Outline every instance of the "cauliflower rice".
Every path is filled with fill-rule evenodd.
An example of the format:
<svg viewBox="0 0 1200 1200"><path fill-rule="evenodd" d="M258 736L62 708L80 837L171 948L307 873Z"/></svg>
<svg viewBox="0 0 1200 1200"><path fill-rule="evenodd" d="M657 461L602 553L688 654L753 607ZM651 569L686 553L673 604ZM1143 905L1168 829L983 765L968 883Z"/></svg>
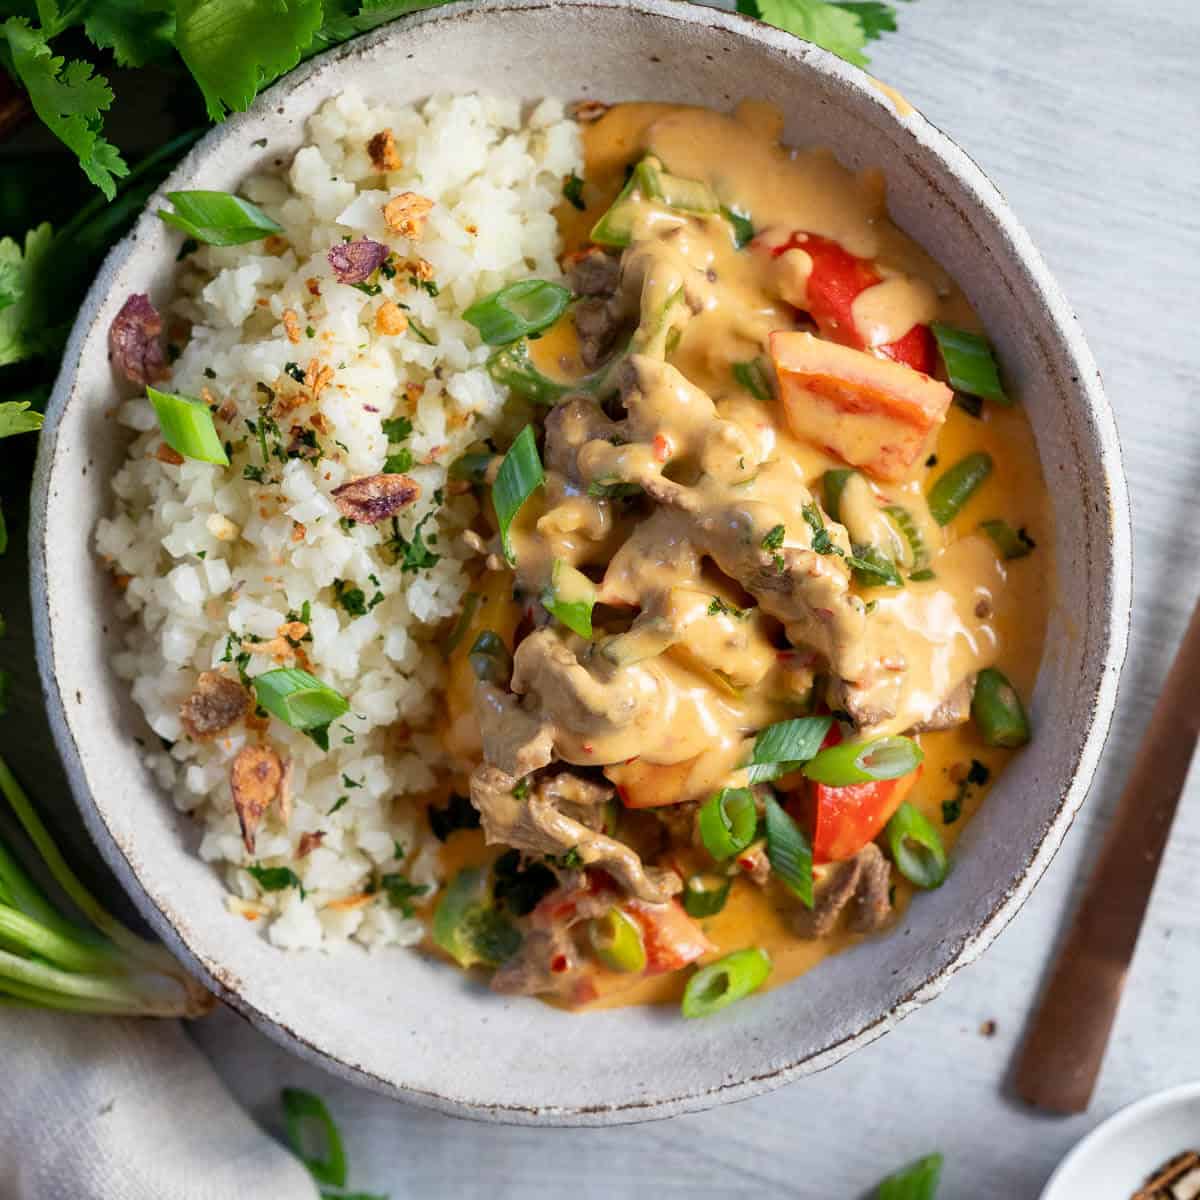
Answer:
<svg viewBox="0 0 1200 1200"><path fill-rule="evenodd" d="M434 639L464 601L472 551L459 537L477 514L473 496L445 493L448 463L502 424L506 393L483 369L488 349L460 315L471 302L528 275L560 279L555 217L564 175L583 170L579 131L558 102L546 100L524 113L517 101L475 96L431 99L422 106L395 108L348 91L325 104L309 123L309 141L279 173L253 176L240 191L284 227L285 236L230 248L203 246L183 259L175 298L164 315L168 331L191 327L165 388L222 406L215 426L230 448L231 467L167 461L154 412L145 396L123 402L118 419L136 434L127 461L112 481L115 509L96 531L96 548L119 581L130 620L113 664L166 748L146 753L147 767L203 829L199 853L222 873L231 912L260 921L277 947L310 949L353 938L370 947L419 942L424 926L370 887L380 873L401 872L432 895L441 882L438 847L412 797L430 791L447 760L435 731L445 663ZM272 718L266 737L290 766L290 816L273 804L247 854L229 785L231 763L253 734L241 723L207 743L186 736L179 710L203 670L234 676L239 659L247 676L300 664L347 698L352 710L330 728L327 754L305 735ZM409 418L412 432L390 451L410 450L421 497L397 518L401 544L418 547L417 524L428 552L397 559L391 525L343 524L329 494L343 482L382 471L390 447L383 421ZM290 435L258 428L261 398L323 368L333 372L316 400L319 459L275 455ZM436 289L400 270L366 291L336 281L325 255L340 241L365 237L387 243L397 261L430 263ZM408 190L434 201L421 238L410 242L388 230L381 211L388 199ZM398 167L381 174L368 151L369 139L390 128ZM289 867L300 883L266 891L248 867ZM303 616L308 631L295 645L279 632ZM398 334L390 303L407 306L408 327ZM357 588L364 603L344 603Z"/></svg>

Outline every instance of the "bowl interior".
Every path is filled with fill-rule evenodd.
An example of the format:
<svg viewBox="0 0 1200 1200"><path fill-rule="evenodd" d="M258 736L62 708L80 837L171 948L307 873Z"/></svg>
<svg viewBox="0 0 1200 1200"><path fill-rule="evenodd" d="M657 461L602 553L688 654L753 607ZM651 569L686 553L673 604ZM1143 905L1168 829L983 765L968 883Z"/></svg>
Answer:
<svg viewBox="0 0 1200 1200"><path fill-rule="evenodd" d="M1032 708L1037 727L1051 731L1017 759L966 833L955 871L942 889L919 899L898 929L830 961L809 976L705 1022L683 1022L673 1010L633 1009L573 1017L533 1001L498 998L452 969L403 952L284 955L224 908L217 876L193 853L197 838L142 767L135 738L149 736L108 664L113 644L112 591L91 550L92 529L109 504L107 483L125 448L105 415L114 394L104 339L112 317L130 291L165 295L175 265L165 232L150 214L113 254L78 318L41 446L33 550L41 664L57 734L85 817L103 851L161 933L236 1005L273 1035L360 1081L449 1111L516 1121L606 1122L664 1115L754 1093L837 1060L939 989L950 971L976 955L1018 906L1054 852L1086 790L1110 716L1124 644L1129 585L1127 510L1111 418L1073 318L997 193L968 159L916 114L901 115L867 77L808 45L735 16L663 0L452 6L318 58L200 143L163 188L234 188L250 172L287 158L303 141L305 120L328 96L349 85L409 102L438 91L486 90L525 97L657 99L729 107L747 97L773 102L786 114L789 142L831 144L848 166L883 165L895 218L955 274L985 321L1034 425L1055 506L1058 562L1047 651Z"/></svg>

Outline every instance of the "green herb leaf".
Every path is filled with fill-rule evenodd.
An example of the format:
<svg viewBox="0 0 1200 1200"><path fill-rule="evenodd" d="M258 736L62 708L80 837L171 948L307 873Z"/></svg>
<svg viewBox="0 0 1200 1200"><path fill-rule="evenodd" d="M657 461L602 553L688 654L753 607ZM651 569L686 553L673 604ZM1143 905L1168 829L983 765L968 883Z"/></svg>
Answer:
<svg viewBox="0 0 1200 1200"><path fill-rule="evenodd" d="M0 438L39 430L43 422L43 416L40 412L32 411L28 401L0 401Z"/></svg>
<svg viewBox="0 0 1200 1200"><path fill-rule="evenodd" d="M380 879L380 886L387 896L391 906L399 910L404 917L411 918L416 914L412 900L425 895L429 890L428 885L415 885L403 873L393 872L382 875Z"/></svg>
<svg viewBox="0 0 1200 1200"><path fill-rule="evenodd" d="M321 1184L339 1188L345 1186L347 1175L347 1161L340 1132L323 1101L312 1093L300 1089L286 1088L281 1093L287 1137L294 1153L299 1157L315 1180Z"/></svg>
<svg viewBox="0 0 1200 1200"><path fill-rule="evenodd" d="M245 111L262 88L295 66L321 26L324 11L320 0L186 0L177 0L176 46L203 93L210 119L221 122L229 110Z"/></svg>
<svg viewBox="0 0 1200 1200"><path fill-rule="evenodd" d="M761 539L761 547L766 550L771 551L777 551L782 547L786 533L784 524L777 524L769 530L767 534Z"/></svg>
<svg viewBox="0 0 1200 1200"><path fill-rule="evenodd" d="M165 223L175 226L201 243L219 246L233 246L259 240L269 235L283 233L283 228L253 204L230 193L217 191L182 191L169 193L166 198L174 205L175 212L159 209L158 215Z"/></svg>
<svg viewBox="0 0 1200 1200"><path fill-rule="evenodd" d="M45 279L42 270L54 240L50 224L44 223L26 233L24 250L11 238L0 239L0 285L7 302L0 307L0 366L16 363L42 352L47 346L46 318L47 314Z"/></svg>
<svg viewBox="0 0 1200 1200"><path fill-rule="evenodd" d="M112 50L118 66L135 68L170 58L174 52L175 17L174 4L161 0L104 0L104 2L90 4L85 11L84 30L88 38L98 47Z"/></svg>
<svg viewBox="0 0 1200 1200"><path fill-rule="evenodd" d="M858 18L862 26L864 37L868 40L878 39L884 32L893 32L897 30L895 9L890 5L879 0L831 0L833 6L850 12Z"/></svg>
<svg viewBox="0 0 1200 1200"><path fill-rule="evenodd" d="M544 483L544 474L531 425L526 425L517 436L502 462L492 489L492 499L505 557L511 565L516 562L509 534L512 522L526 501Z"/></svg>
<svg viewBox="0 0 1200 1200"><path fill-rule="evenodd" d="M412 434L413 426L411 421L407 416L383 420L381 424L382 431L390 443L397 443L402 441Z"/></svg>
<svg viewBox="0 0 1200 1200"><path fill-rule="evenodd" d="M812 849L807 838L792 818L771 795L767 795L764 810L767 841L767 855L773 872L780 881L810 909L813 904Z"/></svg>
<svg viewBox="0 0 1200 1200"><path fill-rule="evenodd" d="M275 892L294 887L303 890L301 881L294 871L287 867L264 867L256 865L250 865L245 868L265 892Z"/></svg>
<svg viewBox="0 0 1200 1200"><path fill-rule="evenodd" d="M565 199L578 210L582 211L587 207L583 197L584 180L572 170L571 174L567 177L563 184L562 193Z"/></svg>
<svg viewBox="0 0 1200 1200"><path fill-rule="evenodd" d="M755 235L753 223L749 218L728 207L722 207L721 212L731 227L735 247L740 250L752 241Z"/></svg>
<svg viewBox="0 0 1200 1200"><path fill-rule="evenodd" d="M44 32L30 27L24 18L11 17L0 26L0 35L7 43L11 68L25 88L34 110L49 129L75 153L86 176L111 200L116 195L116 179L127 175L129 170L116 148L102 136L102 115L109 107L114 97L104 76L94 75L91 64L76 60L70 62L52 54Z"/></svg>
<svg viewBox="0 0 1200 1200"><path fill-rule="evenodd" d="M889 1176L880 1183L876 1192L875 1200L934 1200L940 1180L944 1157L938 1152L927 1156Z"/></svg>
<svg viewBox="0 0 1200 1200"><path fill-rule="evenodd" d="M865 66L869 61L862 51L867 39L862 22L856 14L824 0L739 0L738 9L756 16L768 23L818 45L857 66Z"/></svg>

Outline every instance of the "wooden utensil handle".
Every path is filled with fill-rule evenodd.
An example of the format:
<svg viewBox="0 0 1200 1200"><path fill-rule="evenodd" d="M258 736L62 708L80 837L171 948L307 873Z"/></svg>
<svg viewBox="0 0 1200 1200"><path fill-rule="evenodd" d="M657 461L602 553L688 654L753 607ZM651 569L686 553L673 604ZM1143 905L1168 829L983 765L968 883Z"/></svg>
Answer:
<svg viewBox="0 0 1200 1200"><path fill-rule="evenodd" d="M1198 603L1153 712L1094 871L1031 1024L1018 1063L1015 1080L1018 1093L1032 1105L1065 1114L1083 1112L1091 1099L1148 902L1200 731L1200 607Z"/></svg>

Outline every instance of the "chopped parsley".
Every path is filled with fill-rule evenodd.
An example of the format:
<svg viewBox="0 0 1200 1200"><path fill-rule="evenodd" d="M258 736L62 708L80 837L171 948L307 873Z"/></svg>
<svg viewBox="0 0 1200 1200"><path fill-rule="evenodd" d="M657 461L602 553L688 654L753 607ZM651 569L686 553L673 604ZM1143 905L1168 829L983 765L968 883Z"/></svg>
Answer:
<svg viewBox="0 0 1200 1200"><path fill-rule="evenodd" d="M577 845L560 856L547 856L547 861L563 870L578 870L584 866L584 861Z"/></svg>
<svg viewBox="0 0 1200 1200"><path fill-rule="evenodd" d="M392 518L392 537L385 543L394 556L397 563L405 574L432 568L442 557L428 548L424 536L424 527L435 515L437 509L431 508L418 522L410 539L406 539L399 531L397 518ZM442 494L440 488L435 494L435 502L440 505ZM436 534L429 538L431 543L436 543Z"/></svg>
<svg viewBox="0 0 1200 1200"><path fill-rule="evenodd" d="M307 338L311 339L315 337L316 331L312 325L307 325L305 332Z"/></svg>
<svg viewBox="0 0 1200 1200"><path fill-rule="evenodd" d="M383 592L377 590L369 601L364 591L360 588L349 585L343 580L335 579L333 585L336 603L352 618L363 616L384 600Z"/></svg>
<svg viewBox="0 0 1200 1200"><path fill-rule="evenodd" d="M762 548L771 551L777 551L782 547L786 533L784 524L776 524L762 539L761 544Z"/></svg>
<svg viewBox="0 0 1200 1200"><path fill-rule="evenodd" d="M257 865L250 865L245 868L249 874L253 877L261 889L266 892L275 892L294 887L299 889L302 899L305 895L305 890L299 878L291 868L285 867L264 867Z"/></svg>
<svg viewBox="0 0 1200 1200"><path fill-rule="evenodd" d="M326 815L332 815L337 812L348 803L348 795L340 795Z"/></svg>
<svg viewBox="0 0 1200 1200"><path fill-rule="evenodd" d="M942 801L942 820L945 825L953 824L960 818L965 800L967 799L971 788L984 786L990 780L990 769L977 759L972 759L965 777L959 782L956 793L951 799Z"/></svg>
<svg viewBox="0 0 1200 1200"><path fill-rule="evenodd" d="M295 362L287 362L284 366L284 372L296 382L303 383L305 379L305 371Z"/></svg>
<svg viewBox="0 0 1200 1200"><path fill-rule="evenodd" d="M393 872L381 876L379 882L381 890L386 894L390 904L401 911L402 915L407 918L413 917L415 912L413 900L426 894L429 890L428 885L415 885L403 873Z"/></svg>
<svg viewBox="0 0 1200 1200"><path fill-rule="evenodd" d="M523 779L517 782L511 790L511 795L517 799L523 799L527 798L530 788L527 780Z"/></svg>
<svg viewBox="0 0 1200 1200"><path fill-rule="evenodd" d="M826 528L820 511L815 502L811 502L803 506L802 511L805 520L812 532L812 548L817 554L842 556L843 552L832 540Z"/></svg>
<svg viewBox="0 0 1200 1200"><path fill-rule="evenodd" d="M440 288L435 280L420 280L415 275L410 277L409 282L411 286L419 288L424 291L431 297L436 298L439 294Z"/></svg>
<svg viewBox="0 0 1200 1200"><path fill-rule="evenodd" d="M351 790L361 788L365 785L360 781L355 781L343 772L341 779L343 786Z"/></svg>
<svg viewBox="0 0 1200 1200"><path fill-rule="evenodd" d="M612 479L592 481L588 487L588 496L596 498L618 499L630 497L640 494L643 490L639 484Z"/></svg>
<svg viewBox="0 0 1200 1200"><path fill-rule="evenodd" d="M410 470L414 462L413 452L405 446L394 454L389 455L384 462L383 473L388 474L400 474Z"/></svg>
<svg viewBox="0 0 1200 1200"><path fill-rule="evenodd" d="M209 379L216 379L216 372L210 367L205 367L203 371L204 376Z"/></svg>
<svg viewBox="0 0 1200 1200"><path fill-rule="evenodd" d="M745 619L748 615L748 611L730 604L717 596L713 596L707 608L707 615L712 616L727 615L739 620Z"/></svg>
<svg viewBox="0 0 1200 1200"><path fill-rule="evenodd" d="M586 206L582 193L584 184L584 180L573 170L564 182L562 189L563 196L576 210L583 211Z"/></svg>
<svg viewBox="0 0 1200 1200"><path fill-rule="evenodd" d="M382 431L391 443L401 442L411 434L413 429L411 420L406 417L386 419L382 423Z"/></svg>

